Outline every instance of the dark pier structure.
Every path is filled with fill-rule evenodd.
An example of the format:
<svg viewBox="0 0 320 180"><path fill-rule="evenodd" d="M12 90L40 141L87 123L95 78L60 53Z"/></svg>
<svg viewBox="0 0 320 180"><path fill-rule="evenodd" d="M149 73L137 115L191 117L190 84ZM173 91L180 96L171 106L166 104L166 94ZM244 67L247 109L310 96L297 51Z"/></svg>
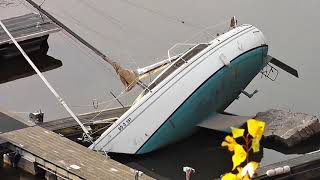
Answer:
<svg viewBox="0 0 320 180"><path fill-rule="evenodd" d="M49 34L57 32L62 29L45 16L41 16L38 14L30 13L32 14L28 14L3 20L2 21L5 25L22 47L29 56L33 62L38 68L42 72L48 71L62 66L62 62L59 60L47 55L47 53L49 46L47 41L49 36ZM35 74L35 72L23 57L19 51L11 41L9 37L1 27L0 29L0 83L5 83L14 80L26 77Z"/></svg>
<svg viewBox="0 0 320 180"><path fill-rule="evenodd" d="M34 175L39 175L43 174L47 179L56 179L57 177L63 179L110 179L114 180L127 179L154 179L138 171L133 169L115 161L106 156L93 151L83 146L64 137L61 133L68 135L73 134L77 131L80 133L81 129L77 127L73 119L69 118L62 119L42 124L43 128L31 122L23 122L16 119L9 114L5 113L0 113L0 125L5 124L6 121L15 122L18 126L9 127L2 133L0 133L0 152L3 156L4 162L14 167L18 167ZM115 119L128 109L126 108L117 108L103 111L101 116L98 121L107 122L103 124L107 127L112 124L111 120ZM94 125L94 121L88 120L96 115L94 112L88 114L80 115L79 119L88 126Z"/></svg>
<svg viewBox="0 0 320 180"><path fill-rule="evenodd" d="M49 47L47 41L49 34L60 31L62 29L45 16L41 16L38 14L31 13L25 15L3 20L2 21L3 23L8 29L26 52L26 53L39 52L39 51L43 54L47 53ZM14 57L20 55L20 53L14 44L12 44L10 39L3 29L0 29L0 59L6 59Z"/></svg>

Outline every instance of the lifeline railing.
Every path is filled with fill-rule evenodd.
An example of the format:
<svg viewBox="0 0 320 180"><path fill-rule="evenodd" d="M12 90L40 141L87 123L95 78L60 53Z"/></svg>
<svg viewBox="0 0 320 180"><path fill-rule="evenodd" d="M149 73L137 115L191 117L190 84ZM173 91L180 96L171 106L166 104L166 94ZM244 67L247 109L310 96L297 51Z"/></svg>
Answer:
<svg viewBox="0 0 320 180"><path fill-rule="evenodd" d="M178 54L183 54L192 48L199 44L210 44L212 40L216 38L230 29L230 20L226 20L215 25L207 27L191 36L188 40L174 44L173 46L168 49L167 53L168 59L172 59L170 58ZM233 16L232 20L235 19Z"/></svg>

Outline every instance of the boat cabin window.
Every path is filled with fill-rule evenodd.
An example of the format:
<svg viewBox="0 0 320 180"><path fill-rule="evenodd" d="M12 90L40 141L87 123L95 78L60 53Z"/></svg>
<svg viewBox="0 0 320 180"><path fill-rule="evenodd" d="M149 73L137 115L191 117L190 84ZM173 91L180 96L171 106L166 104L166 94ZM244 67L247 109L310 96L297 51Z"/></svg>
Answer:
<svg viewBox="0 0 320 180"><path fill-rule="evenodd" d="M211 44L198 44L192 48L187 52L176 60L173 65L172 65L156 79L149 85L147 89L144 90L140 96L141 97L147 94L148 90L151 90L158 84L162 81L173 72L185 63L187 62L193 57L204 49L210 45Z"/></svg>

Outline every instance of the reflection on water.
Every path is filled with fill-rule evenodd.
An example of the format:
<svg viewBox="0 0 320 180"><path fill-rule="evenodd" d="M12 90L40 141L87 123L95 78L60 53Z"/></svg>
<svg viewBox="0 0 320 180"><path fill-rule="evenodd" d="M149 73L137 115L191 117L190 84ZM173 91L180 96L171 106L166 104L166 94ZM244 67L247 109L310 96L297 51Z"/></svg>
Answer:
<svg viewBox="0 0 320 180"><path fill-rule="evenodd" d="M36 73L28 63L22 55L11 55L11 57L6 57L1 55L0 58L0 84L4 83L18 79L27 77L36 74ZM49 71L50 70L55 69L62 66L62 62L46 54L48 52L46 51L40 50L30 53L28 53L28 55L33 62L41 72ZM16 51L19 51L14 47L13 49Z"/></svg>
<svg viewBox="0 0 320 180"><path fill-rule="evenodd" d="M220 145L226 134L203 129L186 140L164 148L154 152L143 155L136 156L113 154L110 156L114 159L128 165L133 168L142 170L144 172L153 176L172 179L182 179L186 176L182 169L185 165L194 168L196 172L192 179L211 179L215 177L219 177L222 173L232 169L231 153L220 147Z"/></svg>
<svg viewBox="0 0 320 180"><path fill-rule="evenodd" d="M0 175L1 179L6 180L37 180L42 179L21 171L21 170L14 168L9 167L3 164L2 162L2 158L0 158L1 162L0 163Z"/></svg>
<svg viewBox="0 0 320 180"><path fill-rule="evenodd" d="M110 154L111 158L129 166L132 168L137 169L157 179L185 179L185 174L182 170L183 167L188 166L194 168L196 171L192 179L199 180L219 178L222 173L229 172L232 168L232 154L226 149L221 147L221 143L227 134L227 133L200 128L193 136L175 144L168 146L157 151L142 155L132 155L118 154L114 153ZM299 156L295 153L299 153L301 149L311 150L315 146L320 146L320 142L311 142L291 149L292 151L286 155L270 149L264 148L258 153L250 155L250 160L260 162L262 166ZM28 176L20 171L12 168L0 169L0 174L8 177L12 174L14 178L18 179L24 177L27 179L37 179L36 177Z"/></svg>
<svg viewBox="0 0 320 180"><path fill-rule="evenodd" d="M265 147L276 150L278 152L280 152L287 155L294 154L303 154L315 151L318 151L320 148L320 134L319 134L317 135L316 135L312 138L308 140L305 140L304 142L293 148L288 148L280 144L273 142L269 142L265 144Z"/></svg>
<svg viewBox="0 0 320 180"><path fill-rule="evenodd" d="M36 73L33 69L21 54L17 47L13 44L10 43L0 44L0 84L34 75ZM47 35L45 36L39 37L19 42L20 45L28 55L29 57L41 72L49 71L57 68L62 66L62 62L59 60L52 57L47 54L49 47L47 40L49 36Z"/></svg>
<svg viewBox="0 0 320 180"><path fill-rule="evenodd" d="M221 147L221 143L227 134L222 132L205 129L201 129L191 137L181 142L169 146L154 152L143 155L136 156L119 154L111 154L112 158L133 168L141 170L147 174L157 178L180 179L184 179L185 174L182 170L183 167L188 166L193 168L197 171L191 179L211 179L220 177L220 175L230 171L232 168L232 154L226 149ZM296 157L296 155L291 155L287 156L265 148L258 153L250 155L250 160L261 162L261 165L264 165L277 162L290 158Z"/></svg>
<svg viewBox="0 0 320 180"><path fill-rule="evenodd" d="M148 154L136 156L119 154L111 154L112 158L133 168L141 170L147 174L157 178L182 179L186 176L182 170L183 166L188 166L194 168L196 171L192 179L212 179L220 177L221 174L228 172L232 169L232 154L226 149L221 147L221 143L227 134L222 132L205 129L201 129L191 137L183 141ZM272 142L268 143L262 142L264 148L258 153L254 154L250 154L249 159L258 162L263 166L273 163L279 162L284 160L297 157L301 154L307 153L319 149L320 145L320 141L318 137L311 140L290 149L277 145ZM272 150L274 148L277 150Z"/></svg>

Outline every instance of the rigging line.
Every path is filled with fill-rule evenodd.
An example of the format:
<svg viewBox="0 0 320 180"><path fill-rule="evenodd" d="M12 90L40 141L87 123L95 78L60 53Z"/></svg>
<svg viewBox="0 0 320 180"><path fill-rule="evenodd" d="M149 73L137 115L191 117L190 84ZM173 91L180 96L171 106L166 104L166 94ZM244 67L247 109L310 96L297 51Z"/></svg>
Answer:
<svg viewBox="0 0 320 180"><path fill-rule="evenodd" d="M98 113L92 118L91 118L89 122L94 120L96 118L107 108L111 106L111 104L121 97L125 94L126 94L124 89L116 98L112 99L113 100L109 103L103 108L98 112L100 113Z"/></svg>
<svg viewBox="0 0 320 180"><path fill-rule="evenodd" d="M102 63L103 65L103 63L95 59L93 54L86 50L85 51L85 47L82 47L81 44L77 43L77 41L71 37L70 36L68 33L63 32L64 35L72 41L68 42L70 41L65 41L77 48L85 55L91 60L93 60L93 62L94 62L98 65L100 66ZM60 34L58 35L62 37L62 34ZM97 61L98 63L98 64L96 63Z"/></svg>
<svg viewBox="0 0 320 180"><path fill-rule="evenodd" d="M98 129L98 130L95 131L90 134L93 135L102 130L105 129L109 128L111 126L107 126L107 125L103 127Z"/></svg>
<svg viewBox="0 0 320 180"><path fill-rule="evenodd" d="M70 107L75 107L80 108L80 107L84 108L93 107L93 104L88 105L90 104L86 105L70 105ZM101 105L109 103L115 102L115 101L117 97L106 101L104 101L100 103L98 101L98 105ZM126 96L124 95L120 96L122 97ZM104 109L106 108L108 107L104 107ZM118 98L120 98L119 96ZM95 107L94 109L96 109ZM99 109L98 107L97 109Z"/></svg>
<svg viewBox="0 0 320 180"><path fill-rule="evenodd" d="M221 21L220 23L207 27L204 29L203 29L195 34L190 38L183 42L183 43L192 42L193 38L194 40L195 38L203 33L206 33L211 36L215 36L211 34L208 32L208 29L211 29L216 28L224 24L229 22L229 20L223 20L225 21Z"/></svg>
<svg viewBox="0 0 320 180"><path fill-rule="evenodd" d="M86 50L85 47L81 46L81 44L76 40L68 33L63 31L63 34L68 37L71 41L72 42L66 41L67 42L80 49L80 51L84 53L84 55L85 55L97 65L100 67L101 67L101 65L106 67L109 72L109 73L114 74L114 71L109 68L111 67L109 67L104 63L95 58L93 58L95 57L93 56L97 54L93 54L93 52ZM112 75L111 77L115 80L117 81L116 77L115 77ZM62 35L58 33L60 36Z"/></svg>
<svg viewBox="0 0 320 180"><path fill-rule="evenodd" d="M126 91L124 90L120 93L122 94L123 94L123 95L116 97L106 101L101 101L103 102L98 103L98 105L102 105L104 104L116 102L114 101L117 100L120 98L127 96L129 93L126 92L125 94L124 92ZM70 105L70 107L79 107L77 108L83 107L81 108L93 107L93 104L88 104L86 105ZM103 108L102 110L107 108L108 107L103 107ZM130 86L133 84L131 83L129 86Z"/></svg>
<svg viewBox="0 0 320 180"><path fill-rule="evenodd" d="M141 4L127 0L119 0L122 1L124 3L139 9L142 9L152 14L158 15L158 16L166 18L172 21L177 22L190 27L197 29L202 29L202 27L186 21L182 20L178 17L177 16L173 16L167 15L163 13L158 10L152 9Z"/></svg>
<svg viewBox="0 0 320 180"><path fill-rule="evenodd" d="M29 4L27 3L23 0L18 0L20 3L32 12L38 12L37 9L36 9Z"/></svg>
<svg viewBox="0 0 320 180"><path fill-rule="evenodd" d="M94 10L95 13L100 13L100 15L106 18L109 18L104 16L107 16L103 13L105 12L100 10L101 9L96 8L89 3L85 1L87 0L78 0L85 4L90 8ZM129 32L122 26L126 26L120 22L121 21L109 15L111 19L112 18L116 23L120 24L118 26L120 30L124 33L125 33ZM137 32L137 30L135 30L137 33L142 34L141 32ZM143 37L145 37L145 33L143 33ZM155 42L152 40L150 40L150 42ZM131 54L129 53L125 52L127 53L123 53L126 54ZM149 38L151 38L150 35ZM92 0L90 1L93 2ZM64 12L66 12L65 10Z"/></svg>
<svg viewBox="0 0 320 180"><path fill-rule="evenodd" d="M78 48L90 59L98 62L100 67L100 65L101 65L105 66L110 72L114 72L110 70L109 66L107 66L106 65L106 64L100 61L95 58L93 58L97 56L98 55L92 52L93 51L88 51L88 49L82 46L81 47L82 43L81 43L73 36L67 32L66 31L62 31L63 34L69 38L72 42L71 44ZM52 14L61 18L68 18L75 21L77 21L78 20L71 18L74 17L70 15L70 18L68 16L58 15L57 13L49 12ZM92 29L87 26L86 26L79 22L79 24L75 23L78 25L88 29L98 34L102 34L101 33ZM112 40L107 37L102 35L101 35L103 39L108 40ZM62 38L61 34L57 33L61 36Z"/></svg>
<svg viewBox="0 0 320 180"><path fill-rule="evenodd" d="M71 42L67 41L66 42L80 49L80 51L82 51L87 57L95 62L95 63L96 64L100 67L101 66L100 64L104 65L102 66L106 66L107 70L112 74L115 72L111 70L110 69L105 63L101 63L103 62L97 60L98 59L93 58L93 53L92 55L91 51L89 52L84 49L84 47L83 47L73 38L69 36L72 36L67 33L64 33L64 35L66 35L70 40L71 38ZM92 103L91 105L70 105L68 106L78 108L83 107L81 108L93 107ZM111 102L112 98L111 100L105 101L104 101L101 103L98 104L104 104L110 102ZM117 81L116 77L112 76L111 76L113 79ZM58 35L62 36L61 34ZM98 61L96 62L94 61ZM98 62L98 65L97 63Z"/></svg>
<svg viewBox="0 0 320 180"><path fill-rule="evenodd" d="M76 24L96 34L101 37L101 38L105 40L110 41L119 45L120 44L116 41L112 40L113 39L96 30L82 23L69 13L65 10L62 9L63 13L67 14L67 16L60 15L51 11L50 13L63 19L66 18L70 19ZM24 1L20 0L19 0L23 5L33 12L37 10L28 3L26 4ZM42 17L42 13L40 12L39 13ZM42 3L40 6L41 7ZM43 0L45 1L47 0Z"/></svg>
<svg viewBox="0 0 320 180"><path fill-rule="evenodd" d="M44 4L46 0L42 0L44 1L38 6L40 7Z"/></svg>
<svg viewBox="0 0 320 180"><path fill-rule="evenodd" d="M94 105L93 104L81 105L69 105L70 107L81 108L87 108L91 107L89 108L93 107L93 109L99 109L100 105L106 104L109 103L116 102L114 101L118 99L115 98L105 101L99 102L96 104L99 106L98 108L94 108ZM123 95L122 94L121 98L126 96L127 94ZM108 107L104 107L103 109L107 108ZM119 99L120 97L117 98Z"/></svg>
<svg viewBox="0 0 320 180"><path fill-rule="evenodd" d="M63 12L64 13L68 15L69 16L58 15L57 13L49 12L52 14L63 19L65 18L68 19L68 18L73 21L74 21L74 23L80 26L85 28L90 31L95 33L103 39L107 41L111 41L119 46L121 46L121 44L116 40L112 40L112 38L106 36L100 32L95 30L94 29L89 27L84 24L83 24L73 16L66 11L64 10L62 10ZM132 59L131 55L132 54L127 51L120 50L120 54L122 54L126 56L128 56ZM67 35L70 37L71 36L65 33ZM121 48L124 49L126 48ZM79 43L78 41L77 43ZM100 60L99 62L101 62Z"/></svg>
<svg viewBox="0 0 320 180"><path fill-rule="evenodd" d="M63 13L67 15L66 16L60 15L56 13L52 13L54 12L50 11L51 15L52 14L59 17L65 19L63 18L68 18L73 21L73 22L79 26L80 26L94 33L95 33L101 37L102 39L114 42L116 42L111 39L111 38L92 28L82 23L69 13L67 11L63 10Z"/></svg>
<svg viewBox="0 0 320 180"><path fill-rule="evenodd" d="M124 96L128 94L126 91L126 89L124 89L116 98L112 99L112 101L106 105L103 109L101 109L99 113L94 116L90 121L92 121L101 114L103 110L110 106L113 102L117 101L119 98ZM127 86L130 87L134 82L139 80L138 77Z"/></svg>
<svg viewBox="0 0 320 180"><path fill-rule="evenodd" d="M124 26L119 20L110 15L106 15L105 12L97 8L90 4L91 3L86 2L86 0L77 0L84 4L88 7L92 9L95 13L103 17L107 20L108 20L112 23L116 25L122 30L124 30L123 26Z"/></svg>
<svg viewBox="0 0 320 180"><path fill-rule="evenodd" d="M75 39L70 35L66 32L62 31L62 34L58 33L57 34L63 39L67 37L70 41L70 43L68 40L64 40L68 43L79 49L79 50L91 60L94 60L95 64L97 62L95 62L96 60L99 64L103 64L101 61L101 63L93 57L96 55L90 52L91 51L86 50L86 48L81 45L83 44L78 43L76 39ZM63 34L64 36L61 35Z"/></svg>
<svg viewBox="0 0 320 180"><path fill-rule="evenodd" d="M96 55L95 53L94 55L92 51L88 51L75 39L68 33L64 31L63 30L64 35L66 35L69 39L73 40L71 42L67 41L69 43L80 49L88 58L94 61L97 61L99 64L98 64L95 62L100 67L101 66L100 63L101 64L106 67L111 74L114 74L114 71L113 71L104 63L100 61L99 61L95 58L92 57L95 55L96 57ZM93 107L92 103L91 105L70 105L70 107ZM112 99L110 100L101 102L100 105L108 103L114 101L114 99ZM114 76L112 76L113 79L117 81L119 80ZM62 35L60 34L59 34L60 36Z"/></svg>
<svg viewBox="0 0 320 180"><path fill-rule="evenodd" d="M95 131L90 134L93 135L104 129L106 129L110 127L111 126L107 126L107 125L103 127L98 129L98 130ZM111 120L109 121L105 122L107 123L113 123L116 121L112 122Z"/></svg>
<svg viewBox="0 0 320 180"><path fill-rule="evenodd" d="M70 18L77 22L78 25L84 27L90 31L94 32L103 37L105 37L102 39L107 39L112 41L120 46L122 46L119 42L115 41L99 32L83 24L64 10L62 10L65 14L69 14ZM33 12L37 11L35 10L39 11L40 10L35 7L37 5L34 3L28 1L30 0L26 0L30 3L25 4L25 1L19 0L22 4ZM109 63L110 63L110 61L107 56L103 55L101 52L97 52L97 49L92 49L92 47L88 47L89 48L99 55L101 58ZM129 51L126 51L120 50L120 53L125 55L128 56L128 55L131 56L131 52L130 54ZM56 15L60 17L62 17L61 16L51 12L51 13ZM81 43L84 43L83 41L78 39ZM48 18L52 20L53 17L49 16L51 17ZM71 32L65 29L69 34ZM57 23L54 19L53 21L56 23ZM151 40L149 41L153 42L155 41ZM42 13L46 15L48 14L44 13ZM57 24L60 26L61 26L59 23ZM84 44L87 46L87 43ZM120 49L124 49L126 48L122 48ZM40 12L42 12L41 10ZM148 39L150 39L149 37Z"/></svg>
<svg viewBox="0 0 320 180"><path fill-rule="evenodd" d="M93 59L94 61L98 61L97 60L91 57L90 56L90 55L93 56L91 53L87 52L83 49L83 47L78 46L78 44L76 40L71 37L70 36L68 33L63 33L69 38L69 42L68 40L67 42L74 46L79 48L89 59ZM73 107L79 108L82 107L82 108L93 107L93 105L92 104L88 105L72 105L72 104L68 106ZM111 103L115 100L114 98L106 101L102 101L102 102L98 104L100 105L107 104L107 103ZM112 73L114 71L111 71L109 67L106 68ZM106 64L99 61L97 62L104 65ZM115 79L115 77L113 76L111 77ZM106 108L108 107L103 107ZM121 97L123 97L122 95ZM61 34L60 35L61 37Z"/></svg>
<svg viewBox="0 0 320 180"><path fill-rule="evenodd" d="M45 10L39 7L38 4L37 4L31 0L26 0L27 2L35 8L37 9L44 14L50 19L55 22L58 26L62 27L63 29L69 33L86 46L93 51L105 61L109 63L112 67L116 63L105 54L103 53L99 50L93 46L87 41L81 37L76 33L62 23L57 19L50 14Z"/></svg>
<svg viewBox="0 0 320 180"><path fill-rule="evenodd" d="M93 54L85 51L83 47L81 47L79 43L73 38L72 37L72 36L67 33L64 33L68 38L72 40L71 42L67 41L69 43L75 46L76 47L77 47L90 59L92 59L99 62L101 64L106 65L106 64L101 62L96 59L95 59L92 57L90 57L94 55ZM115 100L128 94L127 92L126 94L119 96L115 99L115 98L105 101L102 101L102 102L98 104L101 105L114 102ZM93 105L91 104L89 105L70 105L70 107L93 107ZM109 66L108 68L107 66L108 71L113 74L114 72L115 71L110 70ZM112 78L113 78L117 81L119 80L115 78L117 77L112 76ZM122 93L126 91L124 90L123 90ZM108 107L107 106L105 107L104 108L104 109ZM129 85L132 85L133 81L132 83ZM60 36L62 35L60 34L59 34Z"/></svg>
<svg viewBox="0 0 320 180"><path fill-rule="evenodd" d="M42 0L44 1L39 5L40 9L43 4L44 4L46 0ZM39 12L40 15L43 22L44 22L44 20L43 15Z"/></svg>
<svg viewBox="0 0 320 180"><path fill-rule="evenodd" d="M65 18L69 18L74 21L74 22L80 26L85 28L90 31L96 33L96 35L97 35L103 39L107 41L110 41L114 43L112 44L116 44L121 47L122 46L119 42L118 40L114 39L114 40L111 38L96 30L84 24L83 24L73 16L70 14L66 12L68 11L65 11L63 12L69 16L64 16ZM120 50L120 53L126 55L126 56L130 56L130 53L127 51ZM57 16L60 16L54 13L51 13ZM123 49L125 48L120 48Z"/></svg>
<svg viewBox="0 0 320 180"><path fill-rule="evenodd" d="M0 24L2 28L10 38L11 40L14 44L19 50L23 56L38 75L44 83L56 98L64 107L67 111L74 119L80 126L89 140L92 140L91 136L90 136L88 131L81 122L78 118L68 106L65 102L61 97L50 84L47 80L39 70L30 59L28 56L12 35L8 30L4 24L0 20Z"/></svg>
<svg viewBox="0 0 320 180"><path fill-rule="evenodd" d="M115 20L117 22L118 22L121 29L123 33L128 33L129 31L125 29L127 28L128 30L128 26L125 28L122 27L127 25L122 24L121 21L109 15L110 17L111 18ZM104 11L100 11L102 10L96 8L93 6L92 6L86 2L84 1L86 0L80 0L78 1L82 1L82 2L87 4L88 6L93 8L97 14L97 12L99 12L103 15L102 16L104 15ZM138 31L140 30L135 29L134 31L141 35L142 35L143 38L145 38L146 34L142 32ZM150 37L148 38L150 42L153 42L154 44L154 40L153 40L149 39L152 38L152 36L148 36ZM92 2L95 2L91 0L89 0ZM128 54L130 53L125 53Z"/></svg>
<svg viewBox="0 0 320 180"><path fill-rule="evenodd" d="M120 93L122 93L123 95L113 98L109 100L100 102L100 104L97 100L97 104L98 106L101 105L115 102L116 101L120 98L127 96L129 93L128 93L123 94L124 92L126 91L124 90ZM70 107L83 108L94 107L94 105L92 104L88 104L86 105L70 105ZM103 107L103 109L102 110L107 108L108 107ZM98 108L93 108L96 109L100 109Z"/></svg>
<svg viewBox="0 0 320 180"><path fill-rule="evenodd" d="M82 22L78 20L67 11L63 9L60 10L67 15L69 16L64 16L65 18L69 18L73 20L74 22L80 26L81 26L95 33L103 38L103 39L112 41L113 43L118 45L118 47L123 47L116 38L114 41L112 38L106 36L102 33L98 31L97 31L90 27L86 25L81 23ZM121 54L125 55L130 57L128 58L135 59L131 57L132 52L131 54L130 52L126 50L122 50L123 49L128 49L126 48L120 48L121 50L119 50ZM55 13L49 12L52 14L61 18L61 16ZM154 40L151 40L150 38L146 38L148 39L152 42L154 43ZM139 32L141 33L137 32L137 33L141 34L143 33ZM142 36L145 37L145 34ZM136 65L138 68L140 67ZM137 64L136 62L133 63ZM126 31L121 31L124 32ZM81 1L83 0L79 0Z"/></svg>

